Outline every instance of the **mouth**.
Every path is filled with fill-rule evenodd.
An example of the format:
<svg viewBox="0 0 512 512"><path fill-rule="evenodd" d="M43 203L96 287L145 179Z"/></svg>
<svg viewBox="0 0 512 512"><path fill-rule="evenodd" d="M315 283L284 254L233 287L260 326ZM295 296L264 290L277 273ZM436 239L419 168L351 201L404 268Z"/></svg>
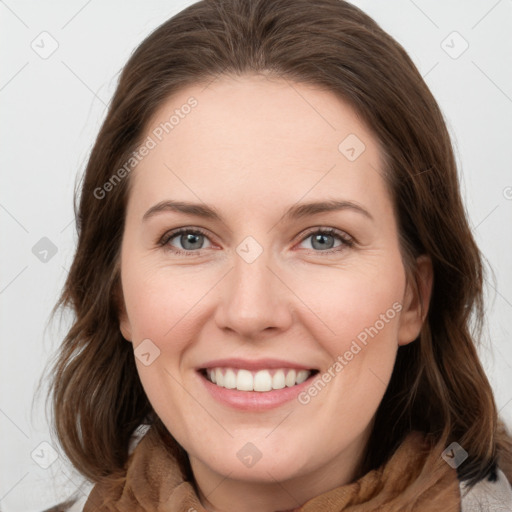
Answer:
<svg viewBox="0 0 512 512"><path fill-rule="evenodd" d="M202 368L197 371L209 382L220 388L245 392L252 392L265 393L299 386L319 373L318 369L286 368L277 368L261 369L257 371L242 368L224 367L213 367L209 368Z"/></svg>

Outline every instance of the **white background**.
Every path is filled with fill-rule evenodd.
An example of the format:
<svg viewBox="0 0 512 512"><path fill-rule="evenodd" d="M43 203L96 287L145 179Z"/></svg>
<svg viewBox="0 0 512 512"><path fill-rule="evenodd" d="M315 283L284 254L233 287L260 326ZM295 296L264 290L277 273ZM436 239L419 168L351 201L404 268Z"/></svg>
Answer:
<svg viewBox="0 0 512 512"><path fill-rule="evenodd" d="M117 81L119 71L137 45L159 25L192 1L160 0L134 2L87 0L45 2L5 0L0 2L0 126L1 154L0 221L2 237L0 260L0 336L2 347L0 362L0 511L40 511L75 491L81 479L66 465L62 454L47 470L38 466L31 457L33 450L42 460L52 455L47 443L59 450L49 431L43 408L44 389L32 408L33 394L49 357L65 333L66 322L48 327L48 316L62 286L72 258L76 238L72 205L75 182L82 171ZM487 285L487 323L482 358L491 380L502 416L512 426L512 273L511 269L512 237L512 0L417 0L355 1L405 47L419 68L441 106L453 138L460 167L463 193L474 233L496 279ZM40 41L45 30L58 42L58 49L45 60L30 47ZM33 246L45 236L56 246L57 253L44 264L32 253ZM470 47L456 59L451 57L463 49L464 40ZM456 30L463 39L451 33Z"/></svg>

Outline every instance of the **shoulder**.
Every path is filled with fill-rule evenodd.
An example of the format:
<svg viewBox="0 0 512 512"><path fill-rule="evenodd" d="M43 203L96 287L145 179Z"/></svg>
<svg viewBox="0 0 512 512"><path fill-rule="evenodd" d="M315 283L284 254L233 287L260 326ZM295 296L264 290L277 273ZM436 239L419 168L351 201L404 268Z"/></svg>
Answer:
<svg viewBox="0 0 512 512"><path fill-rule="evenodd" d="M460 482L461 500L461 512L478 512L483 511L504 512L512 510L512 487L504 473L498 468L496 472L496 480L488 479L482 480L469 489L464 482Z"/></svg>

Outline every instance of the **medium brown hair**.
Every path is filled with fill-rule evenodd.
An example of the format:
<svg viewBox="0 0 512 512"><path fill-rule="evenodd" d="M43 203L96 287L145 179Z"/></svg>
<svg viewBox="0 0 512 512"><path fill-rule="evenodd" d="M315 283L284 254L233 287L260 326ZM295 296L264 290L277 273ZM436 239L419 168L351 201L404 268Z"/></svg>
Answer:
<svg viewBox="0 0 512 512"><path fill-rule="evenodd" d="M148 122L167 98L190 85L205 84L224 74L239 76L255 73L321 87L332 92L355 109L380 143L386 164L384 171L397 216L403 260L408 277L415 281L415 258L424 253L432 258L434 282L428 314L417 341L399 348L392 378L376 414L375 426L364 456L364 471L379 467L412 429L422 431L440 448L456 440L470 455L457 471L471 485L492 472L508 440L498 417L492 390L478 358L475 343L479 340L484 313L482 298L483 275L481 255L470 230L461 197L453 150L441 111L417 69L403 48L368 16L348 2L334 0L204 0L191 5L161 25L142 42L125 65L107 115L92 150L83 179L78 209L75 197L78 240L76 252L64 289L55 309L69 307L74 311L74 322L64 340L52 370L52 398L56 433L70 461L92 482L122 469L127 460L130 435L153 411L141 385L135 365L132 345L124 340L119 329L120 272L119 261L130 177L124 178L101 200L93 192L104 185L136 150L148 128ZM159 419L155 419L158 429L165 429Z"/></svg>

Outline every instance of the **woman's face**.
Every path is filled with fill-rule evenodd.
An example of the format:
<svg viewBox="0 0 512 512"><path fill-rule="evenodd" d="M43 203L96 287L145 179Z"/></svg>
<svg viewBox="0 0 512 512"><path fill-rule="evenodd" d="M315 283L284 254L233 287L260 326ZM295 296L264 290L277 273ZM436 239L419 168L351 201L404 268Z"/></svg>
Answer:
<svg viewBox="0 0 512 512"><path fill-rule="evenodd" d="M122 289L125 309L121 316L121 332L134 346L138 372L149 400L166 427L189 454L195 474L228 475L233 479L264 483L306 477L349 480L369 434L372 419L389 382L398 346L412 341L419 333L422 320L417 299L406 282L391 199L382 176L383 169L377 142L352 109L334 95L318 88L250 75L235 79L223 77L208 85L187 88L164 103L154 117L145 136L147 152L133 172L121 256Z"/></svg>

